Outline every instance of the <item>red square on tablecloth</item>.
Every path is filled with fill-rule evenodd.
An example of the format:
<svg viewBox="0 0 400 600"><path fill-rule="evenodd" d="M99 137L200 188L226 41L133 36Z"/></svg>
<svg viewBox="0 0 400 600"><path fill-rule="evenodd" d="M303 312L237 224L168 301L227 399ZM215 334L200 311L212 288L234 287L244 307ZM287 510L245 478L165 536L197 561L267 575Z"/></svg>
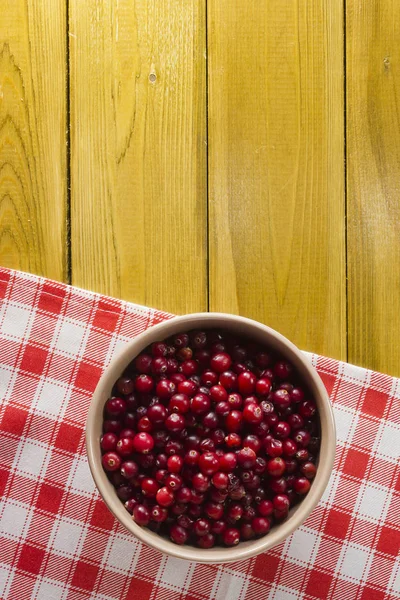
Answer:
<svg viewBox="0 0 400 600"><path fill-rule="evenodd" d="M42 483L40 486L40 491L36 503L36 507L39 509L56 514L58 513L63 495L63 490L53 485L46 483Z"/></svg>
<svg viewBox="0 0 400 600"><path fill-rule="evenodd" d="M364 477L366 473L368 463L370 459L370 455L357 449L349 448L343 468L343 472L349 475L360 478Z"/></svg>
<svg viewBox="0 0 400 600"><path fill-rule="evenodd" d="M8 469L0 469L0 495L3 495L5 490L10 472Z"/></svg>
<svg viewBox="0 0 400 600"><path fill-rule="evenodd" d="M273 582L277 574L281 562L279 557L271 555L266 556L261 554L255 558L255 562L254 564L252 573L254 576L269 582Z"/></svg>
<svg viewBox="0 0 400 600"><path fill-rule="evenodd" d="M119 318L121 314L121 310L118 310L115 305L110 303L105 300L100 300L98 304L96 312L93 321L93 326L110 332L114 331Z"/></svg>
<svg viewBox="0 0 400 600"><path fill-rule="evenodd" d="M324 600L328 597L328 593L332 582L332 576L327 574L323 572L318 569L312 569L307 584L306 589L306 593L313 597Z"/></svg>
<svg viewBox="0 0 400 600"><path fill-rule="evenodd" d="M22 371L23 370L27 371L32 374L40 375L43 374L44 369L46 361L48 355L48 351L33 345L27 344L23 355L20 367Z"/></svg>
<svg viewBox="0 0 400 600"><path fill-rule="evenodd" d="M400 553L400 534L399 530L388 526L383 526L380 534L376 548L378 551L394 556L398 556Z"/></svg>
<svg viewBox="0 0 400 600"><path fill-rule="evenodd" d="M367 414L378 418L382 417L385 411L387 402L387 394L382 393L374 389L370 388L366 390L362 406L362 411Z"/></svg>
<svg viewBox="0 0 400 600"><path fill-rule="evenodd" d="M92 590L97 576L99 571L99 567L93 565L83 561L79 561L76 565L76 568L72 580L72 585L90 591Z"/></svg>
<svg viewBox="0 0 400 600"><path fill-rule="evenodd" d="M38 303L38 309L55 314L60 314L66 294L66 288L61 287L57 287L49 283L45 283L42 288Z"/></svg>
<svg viewBox="0 0 400 600"><path fill-rule="evenodd" d="M91 392L94 391L100 378L102 373L102 369L91 364L86 362L82 361L79 366L77 375L75 381L75 387L81 389Z"/></svg>
<svg viewBox="0 0 400 600"><path fill-rule="evenodd" d="M358 596L359 600L385 600L387 597L385 593L369 586L365 586L362 591L360 596Z"/></svg>
<svg viewBox="0 0 400 600"><path fill-rule="evenodd" d="M39 573L44 556L44 550L38 548L28 544L24 544L17 565L18 568L29 572L33 574Z"/></svg>
<svg viewBox="0 0 400 600"><path fill-rule="evenodd" d="M151 596L154 587L153 583L144 580L139 578L135 578L131 580L128 592L126 596L127 600L134 599L136 598L142 600L149 600ZM187 600L188 596L185 596L185 600Z"/></svg>
<svg viewBox="0 0 400 600"><path fill-rule="evenodd" d="M59 449L67 451L73 453L77 452L83 438L84 434L82 428L66 423L61 423L55 442L55 446Z"/></svg>
<svg viewBox="0 0 400 600"><path fill-rule="evenodd" d="M113 528L115 522L115 518L109 510L106 505L102 499L99 499L95 501L94 509L91 518L91 525L104 529L109 530Z"/></svg>
<svg viewBox="0 0 400 600"><path fill-rule="evenodd" d="M332 508L327 515L325 526L325 534L341 539L345 539L351 520L350 514L345 513L339 510Z"/></svg>
<svg viewBox="0 0 400 600"><path fill-rule="evenodd" d="M18 408L12 405L8 405L5 409L0 424L0 429L4 432L11 433L18 436L22 435L28 415L28 411L19 407Z"/></svg>

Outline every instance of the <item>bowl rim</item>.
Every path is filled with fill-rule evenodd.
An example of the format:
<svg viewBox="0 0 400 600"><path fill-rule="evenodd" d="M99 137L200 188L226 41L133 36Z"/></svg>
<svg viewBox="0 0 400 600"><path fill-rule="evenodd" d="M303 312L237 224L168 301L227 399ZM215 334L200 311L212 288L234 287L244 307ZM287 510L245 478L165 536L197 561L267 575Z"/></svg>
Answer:
<svg viewBox="0 0 400 600"><path fill-rule="evenodd" d="M228 563L246 559L266 551L282 542L304 522L319 502L326 488L331 475L335 457L336 443L336 430L332 406L326 389L317 371L305 354L286 337L270 327L252 319L228 313L214 312L198 312L171 318L150 327L136 336L120 349L105 368L92 396L86 422L86 449L90 470L98 491L109 510L128 531L148 546L170 556L202 563ZM324 448L324 463L320 464L315 478L308 494L296 507L288 519L272 528L268 534L260 538L241 543L234 547L216 547L207 550L187 545L176 545L171 541L135 523L117 496L101 465L101 456L96 418L105 401L104 388L113 384L118 376L131 360L150 343L156 340L160 331L160 339L164 339L174 332L163 335L163 331L177 328L186 325L180 329L194 329L200 320L208 322L202 327L229 329L229 321L256 329L262 334L274 339L279 346L284 346L293 362L301 365L301 370L306 373L318 394L317 401L321 423L321 452Z"/></svg>

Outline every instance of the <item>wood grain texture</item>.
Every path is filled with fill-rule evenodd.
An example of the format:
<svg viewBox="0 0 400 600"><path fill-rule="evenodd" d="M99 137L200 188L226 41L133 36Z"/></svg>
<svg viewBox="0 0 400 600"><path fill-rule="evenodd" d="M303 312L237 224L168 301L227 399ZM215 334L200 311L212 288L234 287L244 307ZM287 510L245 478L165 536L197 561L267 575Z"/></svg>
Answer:
<svg viewBox="0 0 400 600"><path fill-rule="evenodd" d="M206 174L205 5L204 1L144 0L70 0L71 105L72 275L74 284L108 294L178 313L205 309L207 300L206 265Z"/></svg>
<svg viewBox="0 0 400 600"><path fill-rule="evenodd" d="M348 164L347 170L348 234L348 299L349 315L348 348L350 361L398 376L400 372L400 125L399 103L400 89L400 4L392 0L374 0L364 3L354 0L347 0L347 134Z"/></svg>
<svg viewBox="0 0 400 600"><path fill-rule="evenodd" d="M341 358L346 356L343 85L343 17L341 1L249 0L209 0L209 180L210 202L210 309L237 313L260 320L284 333L303 348Z"/></svg>
<svg viewBox="0 0 400 600"><path fill-rule="evenodd" d="M63 281L67 279L66 192L66 13L64 1L56 0L50 2L15 0L3 0L0 4L0 265L25 270Z"/></svg>

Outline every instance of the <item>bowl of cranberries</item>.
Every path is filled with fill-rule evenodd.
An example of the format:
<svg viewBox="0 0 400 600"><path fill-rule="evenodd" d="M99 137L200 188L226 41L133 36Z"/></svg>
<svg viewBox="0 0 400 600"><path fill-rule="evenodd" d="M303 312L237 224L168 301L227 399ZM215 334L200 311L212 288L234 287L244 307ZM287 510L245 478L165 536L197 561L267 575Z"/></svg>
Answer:
<svg viewBox="0 0 400 600"><path fill-rule="evenodd" d="M285 337L262 324L243 317L219 313L199 313L174 318L148 329L127 344L106 369L94 393L87 420L86 442L89 465L97 487L108 507L125 528L146 544L172 556L201 562L220 563L236 561L261 553L280 543L303 523L321 498L330 477L335 455L335 427L330 400L319 376L307 357Z"/></svg>

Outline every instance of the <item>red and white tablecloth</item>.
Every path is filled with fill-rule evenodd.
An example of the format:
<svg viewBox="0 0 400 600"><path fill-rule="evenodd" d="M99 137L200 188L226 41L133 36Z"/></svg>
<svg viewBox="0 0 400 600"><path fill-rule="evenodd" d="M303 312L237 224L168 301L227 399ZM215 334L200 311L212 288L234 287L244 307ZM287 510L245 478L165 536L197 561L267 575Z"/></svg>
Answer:
<svg viewBox="0 0 400 600"><path fill-rule="evenodd" d="M36 599L41 600L180 600L293 600L297 599L378 600L400 598L400 466L400 380L315 355L308 355L325 383L334 405L338 436L336 463L328 488L322 500L303 526L282 544L266 554L227 566L207 566L167 557L141 544L118 524L101 501L89 472L84 447L84 426L91 395L104 368L118 349L142 330L169 317L166 313L104 297L24 273L0 268L0 598L10 600Z"/></svg>

